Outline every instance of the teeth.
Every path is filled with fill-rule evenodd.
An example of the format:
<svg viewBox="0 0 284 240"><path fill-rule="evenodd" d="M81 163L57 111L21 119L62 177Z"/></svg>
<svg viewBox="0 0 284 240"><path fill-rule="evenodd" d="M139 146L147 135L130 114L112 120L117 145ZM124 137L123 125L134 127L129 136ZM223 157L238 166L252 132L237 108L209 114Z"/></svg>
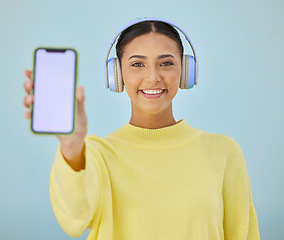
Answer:
<svg viewBox="0 0 284 240"><path fill-rule="evenodd" d="M161 89L159 90L142 90L144 93L149 94L154 94L152 95L161 93L164 91Z"/></svg>

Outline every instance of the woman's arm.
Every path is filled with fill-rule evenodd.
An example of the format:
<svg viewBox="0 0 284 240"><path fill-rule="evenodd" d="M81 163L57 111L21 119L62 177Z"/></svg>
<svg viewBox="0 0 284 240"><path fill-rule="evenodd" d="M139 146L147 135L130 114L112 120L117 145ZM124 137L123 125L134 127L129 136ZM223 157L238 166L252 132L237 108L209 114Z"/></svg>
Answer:
<svg viewBox="0 0 284 240"><path fill-rule="evenodd" d="M224 212L224 217L223 222L225 239L238 240L260 240L259 233L258 222L256 212L254 207L250 183L247 168L243 156L241 148L236 144L238 143L233 143L230 153L227 157L226 167L224 174L223 190Z"/></svg>
<svg viewBox="0 0 284 240"><path fill-rule="evenodd" d="M87 118L84 106L85 95L83 86L76 89L77 109L77 118L75 132L70 135L58 135L59 145L51 171L50 178L50 185L49 187L51 203L56 217L59 223L65 232L71 236L76 237L80 236L91 223L95 224L100 219L101 203L102 195L101 176L99 166L95 163L96 159L86 154L85 139L87 132ZM31 116L30 106L34 100L34 96L32 95L33 83L31 79L31 71L26 69L25 74L27 78L24 84L24 88L26 92L24 99L24 105L26 108L25 117L30 120ZM99 154L96 158L100 158Z"/></svg>
<svg viewBox="0 0 284 240"><path fill-rule="evenodd" d="M87 140L83 153L85 160L85 169L78 171L74 171L63 157L59 145L56 153L54 162L51 169L49 190L51 203L54 213L62 229L69 235L73 237L78 237L89 227L92 222L98 222L100 218L102 207L102 179L100 167L98 161L102 162L101 157L98 153L93 153L90 148Z"/></svg>
<svg viewBox="0 0 284 240"><path fill-rule="evenodd" d="M66 161L71 168L76 171L79 171L85 168L85 160L83 152L84 148L84 139L87 133L87 116L85 110L84 104L85 96L83 87L79 87L76 91L77 107L77 119L76 123L75 132L71 135L66 136L62 135L58 135L57 137L60 141L61 151ZM33 84L31 77L31 70L25 70L25 76L27 77L27 81L24 82L24 88L26 92L24 99L24 105L27 109L25 115L27 119L31 119L31 114L30 107L34 100L34 98L32 94Z"/></svg>

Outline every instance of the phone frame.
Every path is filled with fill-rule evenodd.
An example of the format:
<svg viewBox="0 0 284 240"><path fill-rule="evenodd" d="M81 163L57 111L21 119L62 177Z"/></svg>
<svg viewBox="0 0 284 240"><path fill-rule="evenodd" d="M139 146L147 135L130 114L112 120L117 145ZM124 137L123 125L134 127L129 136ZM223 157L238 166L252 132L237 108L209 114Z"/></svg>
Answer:
<svg viewBox="0 0 284 240"><path fill-rule="evenodd" d="M33 68L32 72L31 79L32 80L34 85L31 91L31 94L34 95L34 91L35 81L34 77L35 75L36 55L36 52L41 49L42 49L53 52L63 52L67 50L69 50L74 51L75 55L75 64L74 71L75 69L74 80L74 94L73 115L73 122L72 131L67 133L63 132L39 132L34 130L33 127L33 102L30 107L31 115L30 125L30 129L33 134L40 135L71 135L75 131L77 111L76 89L77 85L78 71L78 53L76 49L67 47L38 47L34 49L33 54Z"/></svg>

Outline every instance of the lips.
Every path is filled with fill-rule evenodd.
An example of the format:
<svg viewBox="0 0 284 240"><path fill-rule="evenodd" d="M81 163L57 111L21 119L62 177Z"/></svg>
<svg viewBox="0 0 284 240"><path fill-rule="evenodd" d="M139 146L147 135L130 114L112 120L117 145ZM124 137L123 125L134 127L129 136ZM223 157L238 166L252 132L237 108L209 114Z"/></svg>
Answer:
<svg viewBox="0 0 284 240"><path fill-rule="evenodd" d="M162 89L161 88L157 89L143 89L138 91L141 92L144 97L149 98L158 98L162 96L166 91L166 89Z"/></svg>

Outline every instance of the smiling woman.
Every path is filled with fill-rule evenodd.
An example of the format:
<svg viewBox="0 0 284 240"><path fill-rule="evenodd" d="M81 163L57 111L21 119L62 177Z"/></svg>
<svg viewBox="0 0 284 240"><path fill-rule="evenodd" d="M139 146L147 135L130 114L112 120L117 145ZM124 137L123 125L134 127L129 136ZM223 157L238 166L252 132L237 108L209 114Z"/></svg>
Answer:
<svg viewBox="0 0 284 240"><path fill-rule="evenodd" d="M183 48L178 34L173 25L156 19L144 19L129 26L121 33L117 43L117 59L111 59L109 63L115 75L108 74L108 80L115 79L122 90L124 85L131 102L131 121L104 139L94 135L86 136L87 119L84 107L84 91L78 88L77 97L78 102L77 125L75 133L70 136L58 137L60 142L50 175L50 196L55 215L65 232L74 237L81 235L86 229L90 228L88 239L115 240L155 240L190 239L199 240L214 239L259 240L259 235L257 217L254 207L246 165L239 145L231 138L218 134L208 133L190 126L183 120L175 121L172 109L172 102L180 86L189 86L188 81L196 82L196 57L191 58L183 54ZM28 107L32 100L27 96L24 103ZM25 84L28 94L32 88L32 84Z"/></svg>
<svg viewBox="0 0 284 240"><path fill-rule="evenodd" d="M176 42L170 38L159 33L153 32L135 38L126 45L120 63L121 61L122 76L127 93L131 100L132 112L130 124L140 127L152 129L170 126L176 124L172 111L172 101L178 91L181 75L181 54Z"/></svg>

